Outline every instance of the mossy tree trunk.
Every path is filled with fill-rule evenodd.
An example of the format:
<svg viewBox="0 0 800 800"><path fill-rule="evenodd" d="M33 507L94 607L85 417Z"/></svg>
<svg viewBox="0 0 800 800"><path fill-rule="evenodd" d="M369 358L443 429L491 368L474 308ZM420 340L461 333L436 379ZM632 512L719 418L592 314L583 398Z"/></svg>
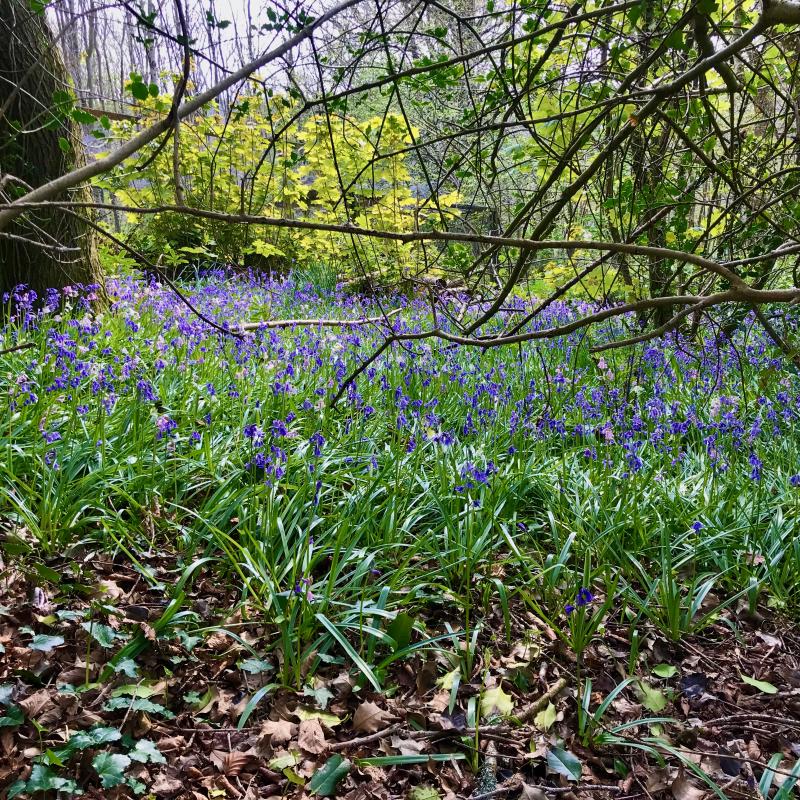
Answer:
<svg viewBox="0 0 800 800"><path fill-rule="evenodd" d="M0 0L0 202L6 202L79 166L84 156L80 128L68 115L59 114L54 100L70 91L70 81L44 14L34 12L27 0ZM0 234L0 292L5 292L19 284L26 284L42 297L46 289L78 284L102 284L94 230L82 217L88 214L87 209L77 209L78 216L61 209L37 209L25 213ZM53 199L59 200L88 201L91 197L89 187L79 187Z"/></svg>

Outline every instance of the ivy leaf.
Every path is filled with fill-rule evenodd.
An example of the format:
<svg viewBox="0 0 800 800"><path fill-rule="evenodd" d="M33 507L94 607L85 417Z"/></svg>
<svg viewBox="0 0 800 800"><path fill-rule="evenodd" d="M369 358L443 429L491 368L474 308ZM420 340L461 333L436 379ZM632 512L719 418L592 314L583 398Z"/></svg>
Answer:
<svg viewBox="0 0 800 800"><path fill-rule="evenodd" d="M124 770L130 765L131 760L127 755L103 752L99 754L93 759L92 764L99 777L104 788L111 788L124 782Z"/></svg>
<svg viewBox="0 0 800 800"><path fill-rule="evenodd" d="M237 665L240 669L251 674L260 674L273 670L273 666L270 661L256 658L248 658L238 662Z"/></svg>
<svg viewBox="0 0 800 800"><path fill-rule="evenodd" d="M337 785L348 773L351 765L351 761L344 759L340 754L333 754L326 762L323 766L315 772L308 784L308 788L311 792L324 797L329 797L335 794Z"/></svg>
<svg viewBox="0 0 800 800"><path fill-rule="evenodd" d="M546 756L547 765L550 770L559 774L565 777L569 780L576 781L580 779L582 770L581 763L575 755L558 746L549 749Z"/></svg>
<svg viewBox="0 0 800 800"><path fill-rule="evenodd" d="M36 634L29 645L30 649L43 652L49 652L65 643L64 637L58 636L54 636L42 634Z"/></svg>
<svg viewBox="0 0 800 800"><path fill-rule="evenodd" d="M85 622L80 625L101 647L108 649L113 647L115 640L119 637L115 630L107 625L89 622Z"/></svg>
<svg viewBox="0 0 800 800"><path fill-rule="evenodd" d="M82 750L117 741L123 736L118 729L113 727L101 726L96 727L84 732L79 732L71 736L67 744L67 748L71 751Z"/></svg>
<svg viewBox="0 0 800 800"><path fill-rule="evenodd" d="M135 747L129 751L128 756L135 761L142 763L166 763L166 759L155 744L155 743L147 739L141 739L136 742Z"/></svg>
<svg viewBox="0 0 800 800"><path fill-rule="evenodd" d="M51 791L62 792L70 794L76 793L78 787L74 781L58 776L46 766L36 763L32 768L31 774L27 781L18 781L9 788L7 795L8 800L24 792L28 794Z"/></svg>
<svg viewBox="0 0 800 800"><path fill-rule="evenodd" d="M327 708L329 702L334 698L334 694L322 683L319 685L304 687L304 695L314 698L317 707L323 710Z"/></svg>
<svg viewBox="0 0 800 800"><path fill-rule="evenodd" d="M131 678L138 678L138 667L133 659L129 658L122 658L114 667L114 671L117 673L121 673Z"/></svg>
<svg viewBox="0 0 800 800"><path fill-rule="evenodd" d="M775 694L778 692L778 688L772 684L766 681L761 681L740 673L740 676L743 682L753 687L766 694Z"/></svg>
<svg viewBox="0 0 800 800"><path fill-rule="evenodd" d="M14 728L19 727L24 721L24 714L21 708L15 705L12 705L8 707L4 716L0 717L0 728L6 728L4 727Z"/></svg>
<svg viewBox="0 0 800 800"><path fill-rule="evenodd" d="M143 698L116 697L108 701L104 706L104 710L111 711L123 709L127 711L129 709L133 712L141 712L160 715L166 719L172 719L176 716L163 706Z"/></svg>

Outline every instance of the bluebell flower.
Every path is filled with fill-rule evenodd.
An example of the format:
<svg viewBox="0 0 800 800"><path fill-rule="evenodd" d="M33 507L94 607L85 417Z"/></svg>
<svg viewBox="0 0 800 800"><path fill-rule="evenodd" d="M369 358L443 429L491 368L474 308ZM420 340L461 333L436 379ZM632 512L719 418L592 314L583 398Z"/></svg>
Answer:
<svg viewBox="0 0 800 800"><path fill-rule="evenodd" d="M272 421L271 427L273 434L280 437L284 437L288 435L288 429L284 421L276 419Z"/></svg>
<svg viewBox="0 0 800 800"><path fill-rule="evenodd" d="M576 600L576 605L579 607L583 607L587 605L593 601L594 597L590 590L586 588L580 588L577 595Z"/></svg>

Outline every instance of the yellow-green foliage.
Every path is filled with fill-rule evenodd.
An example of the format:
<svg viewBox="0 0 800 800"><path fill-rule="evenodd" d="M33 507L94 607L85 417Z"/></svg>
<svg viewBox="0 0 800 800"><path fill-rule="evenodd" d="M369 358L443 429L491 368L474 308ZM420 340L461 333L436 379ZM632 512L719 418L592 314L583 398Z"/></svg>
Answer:
<svg viewBox="0 0 800 800"><path fill-rule="evenodd" d="M404 148L413 140L401 116L393 115L361 121L345 115L306 115L292 122L295 105L283 96L264 100L251 96L239 102L226 121L217 106L182 123L180 131L180 173L186 204L209 210L338 225L350 224L376 230L401 232L441 226L442 217L456 216L457 194L438 195L438 203L413 195L413 182L405 152L381 158ZM281 263L302 265L322 261L338 267L342 274L393 277L418 264L421 248L375 239L356 241L349 234L258 225L236 225L167 212L143 218L131 215L133 241L151 256L176 265L199 258L270 265ZM150 206L172 204L175 198L172 142L157 153L155 144L104 179L101 185L113 192L124 205ZM140 126L167 112L166 101L158 98L143 103ZM120 122L113 132L120 137L131 136L133 125Z"/></svg>

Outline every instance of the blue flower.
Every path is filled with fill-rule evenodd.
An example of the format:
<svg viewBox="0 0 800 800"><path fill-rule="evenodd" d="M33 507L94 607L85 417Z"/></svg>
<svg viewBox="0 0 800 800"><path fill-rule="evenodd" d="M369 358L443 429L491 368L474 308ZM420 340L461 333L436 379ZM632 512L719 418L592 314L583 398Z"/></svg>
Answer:
<svg viewBox="0 0 800 800"><path fill-rule="evenodd" d="M702 522L698 521L695 521L691 526L691 527L693 531L698 532L704 527Z"/></svg>
<svg viewBox="0 0 800 800"><path fill-rule="evenodd" d="M288 429L284 421L275 419L277 420L273 420L271 427L273 433L277 436L284 437L288 435Z"/></svg>
<svg viewBox="0 0 800 800"><path fill-rule="evenodd" d="M310 437L309 441L313 448L313 453L315 457L319 458L322 453L322 448L326 441L324 437L321 432L317 431Z"/></svg>
<svg viewBox="0 0 800 800"><path fill-rule="evenodd" d="M583 607L587 605L593 601L594 597L589 589L585 588L580 588L577 595L576 600L576 605L579 607Z"/></svg>

